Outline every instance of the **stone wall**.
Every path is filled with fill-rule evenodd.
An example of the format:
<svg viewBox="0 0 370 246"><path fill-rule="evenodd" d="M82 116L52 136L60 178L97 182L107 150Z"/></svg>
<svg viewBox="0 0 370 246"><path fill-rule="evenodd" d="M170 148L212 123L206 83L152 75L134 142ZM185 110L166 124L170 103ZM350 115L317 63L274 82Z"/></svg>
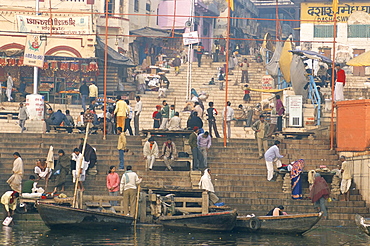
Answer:
<svg viewBox="0 0 370 246"><path fill-rule="evenodd" d="M355 182L356 186L356 187L359 191L367 205L368 207L370 204L370 154L366 154L368 155L355 156L351 158L347 158L347 161L352 161L353 163L354 170L353 181Z"/></svg>

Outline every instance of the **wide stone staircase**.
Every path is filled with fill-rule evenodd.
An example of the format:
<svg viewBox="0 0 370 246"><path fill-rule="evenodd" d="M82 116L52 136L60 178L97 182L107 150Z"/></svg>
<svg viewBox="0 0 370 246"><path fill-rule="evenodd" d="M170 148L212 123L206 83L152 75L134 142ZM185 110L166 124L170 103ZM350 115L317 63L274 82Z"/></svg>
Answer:
<svg viewBox="0 0 370 246"><path fill-rule="evenodd" d="M209 166L212 170L212 177L217 195L230 207L237 208L240 214L247 214L254 213L258 215L263 215L273 207L281 204L285 206L288 213L306 213L317 211L309 200L292 200L288 194L282 192L282 181L270 182L266 181L266 169L264 159L258 159L258 152L255 140L245 139L231 139L225 148L221 139L213 139L213 143L209 153ZM10 189L5 181L10 177L13 159L12 153L18 151L22 156L24 163L25 171L24 180L28 179L29 174L33 174L36 158L46 158L49 146L53 144L55 157L58 149L64 149L67 154L71 153L73 149L79 145L78 136L69 134L31 134L17 135L9 133L1 133L0 152L0 193ZM125 166L132 165L134 169L143 180L143 186L151 187L176 188L188 188L196 187L200 176L200 172L181 171L164 171L163 164L155 163L156 171L146 171L142 153L142 139L137 136L128 136L127 140L129 151L125 156ZM284 139L281 148L281 152L284 156L283 163L288 163L301 158L305 159L305 170L315 169L320 165L325 165L330 169L336 168L338 157L335 151L329 150L327 139L308 140ZM118 154L116 148L118 136L107 136L107 140L102 140L100 135L90 135L88 143L97 149L98 161L97 165L98 175L87 175L85 183L86 189L85 194L104 195L108 193L106 187L106 175L110 165L118 165ZM320 222L326 225L345 225L352 224L355 213L368 214L368 208L355 188L351 193L351 202L334 201L329 204L329 220ZM178 137L174 139L179 151L184 150L187 141ZM66 194L71 197L73 188L70 175L67 181ZM157 137L158 146L162 146L166 137ZM48 192L53 189L52 181L48 188ZM306 187L303 194L307 197L308 191ZM123 172L118 170L119 175L122 176ZM41 180L40 185L45 184Z"/></svg>
<svg viewBox="0 0 370 246"><path fill-rule="evenodd" d="M183 112L186 100L187 74L187 64L183 64L180 69L180 74L176 76L173 69L166 75L170 82L170 87L167 93L167 98L162 98L158 99L158 92L148 91L141 95L143 104L143 110L140 121L140 128L145 129L149 129L153 128L152 113L156 110L155 105L162 105L162 100L167 100L168 105L175 104L176 109L180 114L182 121L182 127L186 128L186 122L191 112ZM196 62L192 62L192 77L191 88L193 88L199 93L202 91L207 93L209 96L206 102L203 103L205 108L208 109L208 102L214 102L214 107L218 110L219 114L216 118L219 132L223 137L222 126L223 118L222 114L225 103L225 90L220 90L217 78L218 68L223 66L223 62L213 62L206 59L202 61L202 66L198 68ZM232 104L232 108L236 111L239 104L245 105L243 100L244 92L241 85L241 69L235 68L229 76L228 99ZM249 56L248 59L250 63L249 74L249 87L261 89L260 79L264 74L263 64L254 62ZM246 136L243 127L234 127L232 122L232 137L244 138ZM251 104L255 104L261 102L261 94L258 92L251 92ZM204 113L203 121L205 130L208 130L207 116ZM212 77L215 78L216 85L207 85Z"/></svg>

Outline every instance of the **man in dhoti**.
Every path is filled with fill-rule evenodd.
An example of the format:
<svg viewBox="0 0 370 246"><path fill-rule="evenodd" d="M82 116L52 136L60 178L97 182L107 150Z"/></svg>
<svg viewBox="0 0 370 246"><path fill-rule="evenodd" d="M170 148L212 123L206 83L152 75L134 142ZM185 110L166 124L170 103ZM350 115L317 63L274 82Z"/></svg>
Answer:
<svg viewBox="0 0 370 246"><path fill-rule="evenodd" d="M342 175L342 179L340 188L341 192L344 196L345 201L349 201L350 194L349 189L350 189L353 171L351 163L347 162L346 161L346 157L341 155L340 160L342 162L341 169Z"/></svg>
<svg viewBox="0 0 370 246"><path fill-rule="evenodd" d="M276 140L274 143L274 145L272 146L266 151L264 156L265 158L267 170L267 180L269 181L273 181L274 168L273 164L275 163L277 168L281 167L282 165L280 159L284 157L279 153L279 151L280 141Z"/></svg>
<svg viewBox="0 0 370 246"><path fill-rule="evenodd" d="M346 75L345 76L345 71L342 69L341 68L340 64L336 64L335 68L336 68L337 71L335 84L334 97L335 101L340 101L344 100L343 89L345 85Z"/></svg>
<svg viewBox="0 0 370 246"><path fill-rule="evenodd" d="M7 182L10 186L12 190L17 192L21 193L22 189L21 188L22 180L24 171L23 166L23 162L21 158L21 155L17 152L13 153L13 155L15 159L13 163L13 168L12 170L13 174L7 181Z"/></svg>

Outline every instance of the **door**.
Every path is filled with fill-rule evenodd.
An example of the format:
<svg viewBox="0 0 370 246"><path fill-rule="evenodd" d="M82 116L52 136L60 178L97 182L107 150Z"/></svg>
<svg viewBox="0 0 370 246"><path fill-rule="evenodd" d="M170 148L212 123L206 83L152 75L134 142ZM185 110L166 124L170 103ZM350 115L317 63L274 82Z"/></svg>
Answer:
<svg viewBox="0 0 370 246"><path fill-rule="evenodd" d="M365 74L365 67L363 66L354 66L353 69L353 75L356 76L364 76ZM353 56L354 58L361 54L365 52L365 49L353 49Z"/></svg>

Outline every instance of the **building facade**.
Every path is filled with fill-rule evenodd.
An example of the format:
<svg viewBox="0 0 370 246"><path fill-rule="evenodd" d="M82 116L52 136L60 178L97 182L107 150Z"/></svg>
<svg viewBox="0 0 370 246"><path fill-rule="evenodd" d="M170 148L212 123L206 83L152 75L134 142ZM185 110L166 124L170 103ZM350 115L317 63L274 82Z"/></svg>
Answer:
<svg viewBox="0 0 370 246"><path fill-rule="evenodd" d="M352 58L366 51L370 50L370 2L339 2L336 18L336 46L335 61L343 64ZM333 58L334 22L334 13L331 3L309 2L311 3L301 3L301 25L300 40L302 49L311 49L319 52L328 57ZM366 68L353 68L354 75L364 75ZM366 71L367 75L370 71Z"/></svg>

